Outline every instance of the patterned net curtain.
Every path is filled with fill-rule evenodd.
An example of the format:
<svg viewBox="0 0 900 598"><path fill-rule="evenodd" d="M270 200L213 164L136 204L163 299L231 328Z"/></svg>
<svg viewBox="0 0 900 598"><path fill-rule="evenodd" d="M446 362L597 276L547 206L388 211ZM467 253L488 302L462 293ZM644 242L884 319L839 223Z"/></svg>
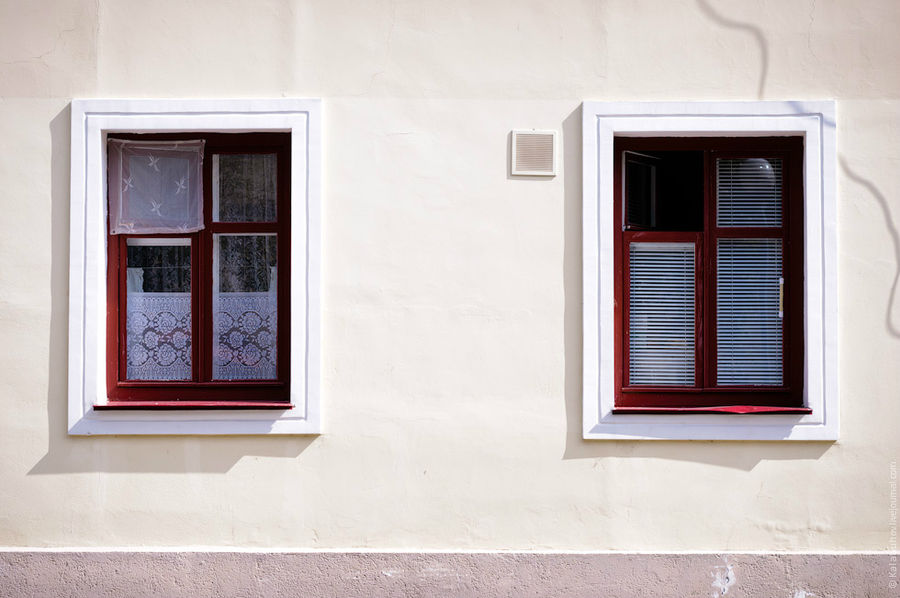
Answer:
<svg viewBox="0 0 900 598"><path fill-rule="evenodd" d="M187 239L176 239L169 241L170 245L132 245L144 239L129 239L127 254L128 265L126 283L127 296L126 355L126 377L130 380L188 380L192 379L191 274L191 254Z"/></svg>
<svg viewBox="0 0 900 598"><path fill-rule="evenodd" d="M219 235L213 240L219 266L214 273L213 307L214 311L213 325L215 330L214 345L213 380L273 379L277 378L277 240L275 235Z"/></svg>
<svg viewBox="0 0 900 598"><path fill-rule="evenodd" d="M110 234L190 233L203 229L202 198L202 164L204 140L171 142L108 140L108 176L110 227Z"/></svg>

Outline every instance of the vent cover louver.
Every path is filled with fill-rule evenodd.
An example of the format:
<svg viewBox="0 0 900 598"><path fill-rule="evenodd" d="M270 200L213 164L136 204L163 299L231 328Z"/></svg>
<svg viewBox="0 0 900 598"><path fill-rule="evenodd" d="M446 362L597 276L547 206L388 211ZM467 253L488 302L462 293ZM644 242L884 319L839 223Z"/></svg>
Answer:
<svg viewBox="0 0 900 598"><path fill-rule="evenodd" d="M513 130L512 135L511 175L552 176L557 175L556 152L557 131L518 130Z"/></svg>

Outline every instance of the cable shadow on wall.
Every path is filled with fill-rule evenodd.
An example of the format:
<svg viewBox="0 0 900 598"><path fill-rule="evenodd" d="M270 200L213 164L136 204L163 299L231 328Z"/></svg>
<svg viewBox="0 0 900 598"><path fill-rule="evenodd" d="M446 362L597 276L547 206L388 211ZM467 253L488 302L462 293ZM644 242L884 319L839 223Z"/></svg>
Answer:
<svg viewBox="0 0 900 598"><path fill-rule="evenodd" d="M757 94L758 99L762 99L764 95L769 66L769 59L768 44L761 28L757 26L732 19L725 16L719 13L709 4L708 0L697 0L698 6L705 15L718 24L724 27L741 31L750 34L758 44L760 51L760 56L761 66Z"/></svg>
<svg viewBox="0 0 900 598"><path fill-rule="evenodd" d="M900 325L894 322L892 313L895 303L897 290L900 279L900 233L894 223L887 199L872 182L853 171L845 158L841 155L839 162L842 170L847 177L867 190L872 196L883 213L883 219L892 242L895 267L894 273L885 313L885 328L890 335L896 338L900 338Z"/></svg>

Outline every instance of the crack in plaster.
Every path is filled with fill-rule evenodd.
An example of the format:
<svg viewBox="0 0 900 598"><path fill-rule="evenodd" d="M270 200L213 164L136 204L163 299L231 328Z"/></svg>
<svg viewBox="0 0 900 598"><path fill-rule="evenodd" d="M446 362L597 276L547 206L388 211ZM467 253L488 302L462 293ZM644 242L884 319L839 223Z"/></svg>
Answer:
<svg viewBox="0 0 900 598"><path fill-rule="evenodd" d="M77 28L67 28L59 31L55 40L51 48L43 53L28 58L9 61L0 61L0 64L5 65L30 64L31 63L38 62L43 66L49 68L49 66L44 61L45 58L51 54L55 53L61 42L62 36L67 33L73 33L77 31Z"/></svg>

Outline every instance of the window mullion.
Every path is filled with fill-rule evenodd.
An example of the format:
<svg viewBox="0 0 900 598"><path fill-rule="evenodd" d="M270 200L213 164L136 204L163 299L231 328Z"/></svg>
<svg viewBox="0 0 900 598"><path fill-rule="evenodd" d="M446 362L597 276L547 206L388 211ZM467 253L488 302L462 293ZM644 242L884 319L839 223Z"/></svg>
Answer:
<svg viewBox="0 0 900 598"><path fill-rule="evenodd" d="M192 379L196 382L204 380L203 376L202 361L203 334L201 322L201 315L203 311L203 274L201 265L203 261L201 240L202 232L192 235L191 242L191 269L192 335L193 339L192 350Z"/></svg>
<svg viewBox="0 0 900 598"><path fill-rule="evenodd" d="M199 287L199 307L198 311L199 343L199 356L198 361L201 382L207 382L211 381L212 362L211 358L212 336L211 314L212 306L212 272L213 266L212 241L212 161L208 157L213 155L216 150L213 144L208 144L206 150L206 159L204 160L203 177L204 200L203 215L205 226L199 233L200 258L201 283Z"/></svg>
<svg viewBox="0 0 900 598"><path fill-rule="evenodd" d="M704 154L704 186L703 209L704 219L703 230L700 234L700 242L703 254L701 268L703 300L702 311L698 318L698 343L701 349L700 353L699 366L702 375L699 386L709 388L715 386L716 366L715 319L716 310L715 293L715 251L716 239L715 235L716 209L714 158L711 151L706 150Z"/></svg>
<svg viewBox="0 0 900 598"><path fill-rule="evenodd" d="M119 307L118 314L118 341L116 345L118 349L117 366L117 380L122 380L126 378L127 360L127 294L126 290L127 274L127 236L116 236L116 245L118 276L117 299Z"/></svg>
<svg viewBox="0 0 900 598"><path fill-rule="evenodd" d="M790 344L790 331L789 327L790 317L788 288L790 284L790 252L788 232L791 228L788 210L791 168L789 159L785 156L783 163L781 198L782 225L780 230L781 234L781 277L779 307L781 318L782 350L782 386L790 387L791 381L791 374L789 366Z"/></svg>

